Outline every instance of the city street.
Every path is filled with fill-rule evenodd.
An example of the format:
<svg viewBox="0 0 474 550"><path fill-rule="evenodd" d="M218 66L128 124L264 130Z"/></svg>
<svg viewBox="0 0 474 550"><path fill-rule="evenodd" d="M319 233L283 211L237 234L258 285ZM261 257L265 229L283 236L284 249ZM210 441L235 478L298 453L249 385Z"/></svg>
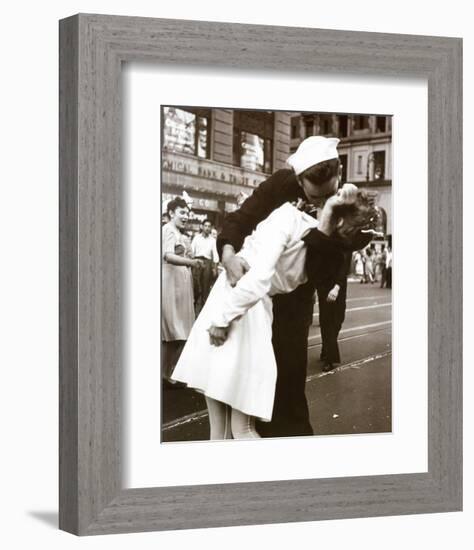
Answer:
<svg viewBox="0 0 474 550"><path fill-rule="evenodd" d="M308 370L306 393L310 409L311 422L316 435L391 432L391 312L391 289L379 289L379 284L361 284L349 281L346 317L339 339L342 363L331 373L322 373L319 357L321 346L320 330L318 324L318 309L316 304L308 342ZM209 430L207 412L203 396L189 389L180 388L163 390L163 442L202 440L209 439Z"/></svg>

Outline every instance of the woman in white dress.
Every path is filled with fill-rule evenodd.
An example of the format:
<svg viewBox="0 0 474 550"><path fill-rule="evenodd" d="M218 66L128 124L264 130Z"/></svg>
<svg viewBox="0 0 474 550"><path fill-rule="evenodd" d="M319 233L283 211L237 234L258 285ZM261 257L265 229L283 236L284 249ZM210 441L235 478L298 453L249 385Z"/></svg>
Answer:
<svg viewBox="0 0 474 550"><path fill-rule="evenodd" d="M365 261L364 266L365 264L365 268L366 282L371 282L369 283L373 284L375 279L374 274L374 269L373 254L371 250L370 249L366 249L364 253L365 257L364 256Z"/></svg>
<svg viewBox="0 0 474 550"><path fill-rule="evenodd" d="M364 259L360 250L354 253L354 263L355 273L359 278L360 276L360 282L361 284L365 282L365 274Z"/></svg>
<svg viewBox="0 0 474 550"><path fill-rule="evenodd" d="M284 204L269 215L245 241L240 254L250 266L249 271L240 279L235 287L230 286L225 273L220 274L192 330L171 378L205 394L211 429L211 439L243 439L260 437L254 428L255 417L264 421L271 421L277 372L272 342L272 303L271 298L274 294L290 292L307 280L305 271L306 247L301 239L311 230L317 228L326 235L330 235L336 228L334 208L352 203L358 194L356 188L347 183L335 196L327 200L319 222L309 215L289 203Z"/></svg>

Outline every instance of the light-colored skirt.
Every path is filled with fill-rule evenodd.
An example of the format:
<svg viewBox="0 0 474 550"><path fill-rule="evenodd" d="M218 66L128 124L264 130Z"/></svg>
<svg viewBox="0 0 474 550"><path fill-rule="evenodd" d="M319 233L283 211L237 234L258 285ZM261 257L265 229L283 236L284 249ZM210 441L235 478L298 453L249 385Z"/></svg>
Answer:
<svg viewBox="0 0 474 550"><path fill-rule="evenodd" d="M355 264L355 271L356 275L363 275L364 273L364 265L362 261L357 261Z"/></svg>
<svg viewBox="0 0 474 550"><path fill-rule="evenodd" d="M227 294L232 291L224 271L218 278L204 306L193 327L171 379L182 382L212 398L227 404L240 411L265 421L271 421L277 374L277 369L272 344L272 302L270 297L266 296L246 312L240 319L232 322L228 338L222 346L217 347L210 344L208 329L211 323L211 315L215 308L221 307Z"/></svg>
<svg viewBox="0 0 474 550"><path fill-rule="evenodd" d="M192 276L191 269L185 266L177 266L164 262L162 269L162 341L186 340L189 335L195 319Z"/></svg>

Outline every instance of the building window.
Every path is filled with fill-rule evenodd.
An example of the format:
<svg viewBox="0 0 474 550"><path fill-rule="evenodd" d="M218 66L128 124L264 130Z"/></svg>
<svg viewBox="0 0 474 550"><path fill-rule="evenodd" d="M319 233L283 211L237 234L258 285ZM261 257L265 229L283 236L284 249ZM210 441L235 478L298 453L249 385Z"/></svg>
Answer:
<svg viewBox="0 0 474 550"><path fill-rule="evenodd" d="M309 137L313 135L314 133L314 123L312 119L309 119L305 120L305 137Z"/></svg>
<svg viewBox="0 0 474 550"><path fill-rule="evenodd" d="M368 130L369 128L369 117L364 115L365 116L358 115L354 117L354 130L357 131Z"/></svg>
<svg viewBox="0 0 474 550"><path fill-rule="evenodd" d="M357 158L357 174L362 174L362 162L363 158L362 155L358 155Z"/></svg>
<svg viewBox="0 0 474 550"><path fill-rule="evenodd" d="M348 116L346 115L340 115L339 118L339 137L343 138L348 136Z"/></svg>
<svg viewBox="0 0 474 550"><path fill-rule="evenodd" d="M348 155L346 154L342 154L338 156L341 164L342 171L341 169L341 180L342 184L347 182L347 177L348 169L347 171L348 165L347 167L348 161Z"/></svg>
<svg viewBox="0 0 474 550"><path fill-rule="evenodd" d="M268 142L271 140L266 140L258 135L243 131L237 133L239 144L239 156L238 165L245 169L264 172L270 171L269 168L271 169L265 162L265 152L268 156Z"/></svg>
<svg viewBox="0 0 474 550"><path fill-rule="evenodd" d="M295 139L299 138L299 120L293 118L291 122L291 139Z"/></svg>
<svg viewBox="0 0 474 550"><path fill-rule="evenodd" d="M174 107L163 107L162 113L163 119L163 150L173 152L190 154L202 158L209 158L210 144L209 124L210 118L210 113L208 110L196 109L186 109Z"/></svg>
<svg viewBox="0 0 474 550"><path fill-rule="evenodd" d="M385 151L377 151L373 153L374 159L374 180L381 180L385 179Z"/></svg>
<svg viewBox="0 0 474 550"><path fill-rule="evenodd" d="M376 116L376 132L383 133L387 132L386 131L387 122L386 121L386 117L382 116Z"/></svg>
<svg viewBox="0 0 474 550"><path fill-rule="evenodd" d="M273 141L274 140L266 138L264 142L264 163L263 172L267 173L271 173L273 164L272 165L273 155Z"/></svg>
<svg viewBox="0 0 474 550"><path fill-rule="evenodd" d="M383 208L379 206L378 208L378 212L379 214L376 227L376 231L383 233L383 235L386 235L387 231L387 214L384 208Z"/></svg>
<svg viewBox="0 0 474 550"><path fill-rule="evenodd" d="M235 110L234 112L233 135L233 164L248 170L258 171L268 173L272 173L273 155L273 113L264 111L260 112Z"/></svg>
<svg viewBox="0 0 474 550"><path fill-rule="evenodd" d="M320 131L320 135L328 135L332 134L333 126L332 115L320 115L319 120Z"/></svg>

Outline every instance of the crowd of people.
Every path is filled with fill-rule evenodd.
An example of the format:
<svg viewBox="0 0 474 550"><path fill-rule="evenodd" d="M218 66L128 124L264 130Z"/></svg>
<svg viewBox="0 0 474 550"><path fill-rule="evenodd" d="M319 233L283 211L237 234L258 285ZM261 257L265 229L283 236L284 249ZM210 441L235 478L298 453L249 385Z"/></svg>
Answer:
<svg viewBox="0 0 474 550"><path fill-rule="evenodd" d="M184 198L178 197L168 203L162 222L163 256L162 300L162 361L165 383L177 387L184 384L204 394L209 414L211 439L233 439L304 435L313 434L305 393L308 331L312 323L315 295L319 302L323 371L330 371L341 362L337 340L345 317L348 274L353 270L362 283L380 282L381 286L391 287L391 251L389 246L377 250L369 244L376 233L377 210L368 194L351 184L341 185L337 139L314 136L304 141L288 160L290 169L279 170L246 199L237 211L227 216L217 238L212 234L215 229L208 219L202 223L200 232L192 237L185 231L191 208Z"/></svg>
<svg viewBox="0 0 474 550"><path fill-rule="evenodd" d="M390 244L383 244L382 243L379 248L375 248L372 244L363 250L355 251L352 258L353 272L359 280L361 284L373 283L380 283L380 288L391 288L392 284L392 262L393 256Z"/></svg>

